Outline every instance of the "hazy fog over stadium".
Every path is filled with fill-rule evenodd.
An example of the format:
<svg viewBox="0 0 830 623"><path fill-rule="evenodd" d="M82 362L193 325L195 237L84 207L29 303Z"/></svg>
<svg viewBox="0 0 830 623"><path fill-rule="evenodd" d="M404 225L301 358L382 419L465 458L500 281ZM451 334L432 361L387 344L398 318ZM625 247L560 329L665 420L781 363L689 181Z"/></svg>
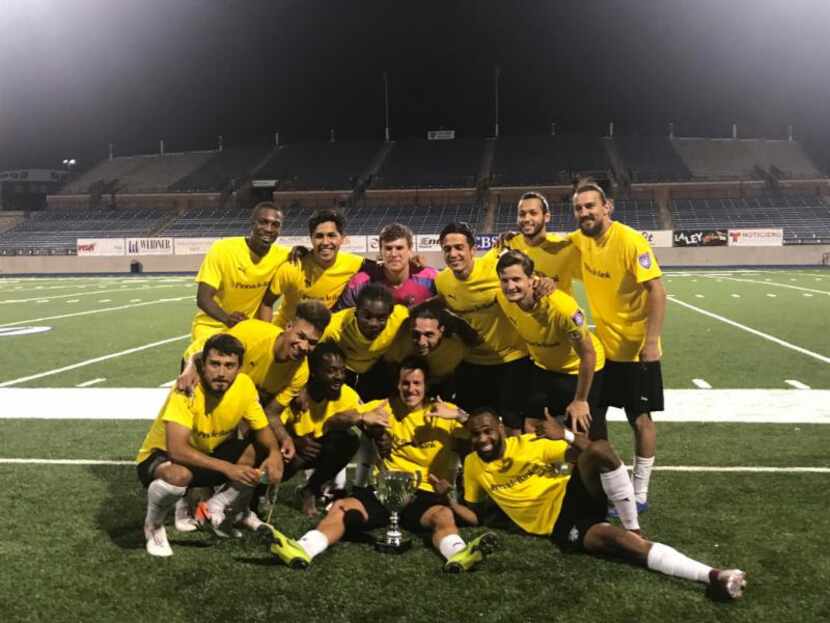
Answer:
<svg viewBox="0 0 830 623"><path fill-rule="evenodd" d="M797 137L818 143L830 136L826 113L830 90L826 74L830 53L827 31L830 4L822 0L797 0L786 3L744 0L588 2L391 2L162 0L12 0L3 3L0 43L0 170L15 167L56 167L64 157L76 157L84 168L106 156L108 143L114 143L116 154L151 153L163 137L169 151L212 148L221 134L227 145L271 140L276 130L284 141L328 137L332 128L338 138L383 138L384 123L383 72L388 72L392 138L422 137L428 129L455 129L459 136L492 136L494 121L494 67L500 66L500 128L502 134L547 134L553 121L559 129L602 134L612 120L618 132L663 134L671 120L680 136L728 136L735 121L741 136L783 137L791 123Z"/></svg>

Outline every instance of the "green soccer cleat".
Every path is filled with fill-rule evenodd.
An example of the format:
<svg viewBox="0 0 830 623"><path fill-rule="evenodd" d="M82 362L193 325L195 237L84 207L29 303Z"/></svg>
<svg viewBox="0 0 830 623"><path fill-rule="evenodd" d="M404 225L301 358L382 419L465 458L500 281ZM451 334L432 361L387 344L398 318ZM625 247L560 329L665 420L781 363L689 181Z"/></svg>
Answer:
<svg viewBox="0 0 830 623"><path fill-rule="evenodd" d="M255 530L269 546L270 553L284 562L289 568L299 570L307 568L311 564L311 559L299 544L294 540L287 537L279 531L268 524L264 523Z"/></svg>
<svg viewBox="0 0 830 623"><path fill-rule="evenodd" d="M461 550L451 557L445 564L443 570L449 573L458 573L470 570L496 549L498 543L496 534L492 532L485 532L468 543L465 548Z"/></svg>

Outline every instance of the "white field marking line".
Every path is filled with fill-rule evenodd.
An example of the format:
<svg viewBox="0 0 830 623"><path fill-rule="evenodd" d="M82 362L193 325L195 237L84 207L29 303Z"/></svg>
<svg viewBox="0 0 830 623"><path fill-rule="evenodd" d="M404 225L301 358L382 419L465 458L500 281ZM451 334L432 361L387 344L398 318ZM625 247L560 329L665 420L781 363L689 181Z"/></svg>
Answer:
<svg viewBox="0 0 830 623"><path fill-rule="evenodd" d="M80 302L79 299L69 299L71 300L67 300L66 303L71 304Z"/></svg>
<svg viewBox="0 0 830 623"><path fill-rule="evenodd" d="M772 293L767 293L766 296L772 298L776 298L777 295L776 295Z"/></svg>
<svg viewBox="0 0 830 623"><path fill-rule="evenodd" d="M158 386L161 388L169 388L173 386L176 382L176 378L172 380L164 383Z"/></svg>
<svg viewBox="0 0 830 623"><path fill-rule="evenodd" d="M702 294L695 294L695 297L698 298L704 298L704 295Z"/></svg>
<svg viewBox="0 0 830 623"><path fill-rule="evenodd" d="M112 299L102 299L96 302L100 303L107 303L112 302Z"/></svg>
<svg viewBox="0 0 830 623"><path fill-rule="evenodd" d="M0 387L9 387L21 383L57 374L89 365L138 352L169 343L189 338L190 334L183 335L154 342L141 346L83 361L63 367L50 370L25 377L14 379L0 383Z"/></svg>
<svg viewBox="0 0 830 623"><path fill-rule="evenodd" d="M51 316L12 322L4 324L0 324L0 328L32 323L80 316L105 312L121 310L167 302L176 302L186 300L191 300L193 296L184 296L186 297L168 298L145 302L83 311L72 313Z"/></svg>
<svg viewBox="0 0 830 623"><path fill-rule="evenodd" d="M791 379L785 379L785 383L797 389L802 390L807 390L811 389L810 386L803 383L797 380Z"/></svg>
<svg viewBox="0 0 830 623"><path fill-rule="evenodd" d="M735 466L665 466L655 465L652 469L656 471L675 472L740 473L778 473L801 474L807 473L830 474L830 467L799 467ZM135 461L119 460L55 459L25 458L0 458L0 464L37 465L62 465L85 466L105 465L116 466L135 466ZM628 471L632 469L631 465L626 467ZM348 466L354 468L354 463Z"/></svg>
<svg viewBox="0 0 830 623"><path fill-rule="evenodd" d="M730 277L724 277L731 281L750 283L759 284L767 286L773 286L798 290L804 292L809 292L823 294L830 296L830 292L826 291L802 287L803 286L796 286L788 284L778 283L767 280L762 281L750 279L746 279Z"/></svg>
<svg viewBox="0 0 830 623"><path fill-rule="evenodd" d="M709 383L704 380L704 379L695 378L691 380L695 386L701 389L711 389L712 387Z"/></svg>
<svg viewBox="0 0 830 623"><path fill-rule="evenodd" d="M802 293L802 296L805 297L811 297L814 295L810 293Z"/></svg>
<svg viewBox="0 0 830 623"><path fill-rule="evenodd" d="M138 298L134 298L136 299L132 299L128 302L132 303L141 302L142 299Z"/></svg>
<svg viewBox="0 0 830 623"><path fill-rule="evenodd" d="M106 378L102 377L101 378L97 378L77 384L76 387L82 388L83 387L88 387L93 385L98 384L106 380Z"/></svg>
<svg viewBox="0 0 830 623"><path fill-rule="evenodd" d="M734 293L730 295L732 296L730 297L737 298L741 298L741 295Z"/></svg>
<svg viewBox="0 0 830 623"><path fill-rule="evenodd" d="M742 330L758 336L772 342L814 358L825 363L830 364L830 358L798 346L771 335L767 334L714 313L695 306L680 300L669 294L668 299L673 302L693 310L697 312L730 325Z"/></svg>
<svg viewBox="0 0 830 623"><path fill-rule="evenodd" d="M16 299L0 300L0 305L14 303L24 303L44 299L52 300L53 299L65 298L79 296L89 296L117 292L125 292L125 290L118 289L116 290L103 290L86 292L69 294L57 295L45 297L35 297L27 299ZM131 290L126 290L127 292L132 291L142 291L148 289L167 288L178 287L174 285L158 285L156 286L145 286Z"/></svg>

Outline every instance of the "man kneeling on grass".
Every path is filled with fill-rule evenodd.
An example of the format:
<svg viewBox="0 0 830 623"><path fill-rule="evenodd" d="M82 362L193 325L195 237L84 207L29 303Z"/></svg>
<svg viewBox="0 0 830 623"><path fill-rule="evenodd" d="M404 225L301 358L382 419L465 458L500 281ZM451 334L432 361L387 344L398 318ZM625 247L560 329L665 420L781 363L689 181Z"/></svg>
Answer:
<svg viewBox="0 0 830 623"><path fill-rule="evenodd" d="M214 487L222 485L207 502L202 516L219 536L226 536L235 524L254 530L265 524L246 509L254 489L264 476L269 484L279 482L284 471L278 444L259 401L257 391L250 378L239 372L244 352L242 344L233 336L220 334L207 339L198 369L199 380L190 397L176 389L172 390L145 439L136 459L139 479L148 490L147 512L144 527L147 552L154 556L172 556L163 523L169 511L190 487ZM244 419L252 432L243 439L236 438L237 426Z"/></svg>
<svg viewBox="0 0 830 623"><path fill-rule="evenodd" d="M425 401L428 376L427 362L421 357L409 357L401 363L395 395L390 399L371 402L362 407L364 418L369 414L386 414L389 425L377 427L373 431L381 458L380 469L416 473L420 476L418 488L413 498L400 514L401 524L405 529L415 532L432 532L432 544L446 559L444 571L457 572L472 569L495 545L495 535L488 531L466 544L459 534L457 520L464 522L476 521L470 510L435 491L434 483L452 480L452 472L458 461L458 444L468 437L464 425L468 415L450 403ZM346 536L361 536L374 529L388 525L389 514L371 488L355 488L351 497L335 501L325 518L298 541L292 541L274 529L271 552L291 567L303 568L326 549Z"/></svg>
<svg viewBox="0 0 830 623"><path fill-rule="evenodd" d="M639 532L633 487L619 458L606 440L589 441L588 437L565 429L546 412L535 434L507 437L498 416L490 410L483 409L471 414L468 424L473 450L464 461L464 500L479 515L482 503L489 498L522 530L531 534L550 537L563 550L581 551L591 554L617 557L665 574L708 584L712 596L721 599L739 598L746 584L744 572L736 569L718 570L691 559L669 546L644 539ZM606 522L609 500L613 503L623 524L623 529ZM566 462L575 462L572 475L563 475L559 467Z"/></svg>

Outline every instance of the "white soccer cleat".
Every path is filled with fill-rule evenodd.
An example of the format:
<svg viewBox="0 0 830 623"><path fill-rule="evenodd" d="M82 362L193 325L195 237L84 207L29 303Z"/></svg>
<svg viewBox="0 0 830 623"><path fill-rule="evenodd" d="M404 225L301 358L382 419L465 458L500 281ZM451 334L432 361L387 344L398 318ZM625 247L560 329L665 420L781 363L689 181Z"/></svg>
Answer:
<svg viewBox="0 0 830 623"><path fill-rule="evenodd" d="M744 588L746 587L746 573L738 569L729 569L727 570L721 570L718 572L716 584L711 587L715 590L715 596L724 599L737 599L742 597Z"/></svg>
<svg viewBox="0 0 830 623"><path fill-rule="evenodd" d="M146 541L146 551L151 555L157 557L168 557L174 554L169 544L164 526L160 526L156 527L151 525L145 525L144 530Z"/></svg>
<svg viewBox="0 0 830 623"><path fill-rule="evenodd" d="M192 532L198 529L198 524L191 514L189 503L184 497L175 504L174 523L175 529L179 532Z"/></svg>
<svg viewBox="0 0 830 623"><path fill-rule="evenodd" d="M217 537L221 539L232 538L242 538L242 533L237 529L232 527L232 522L225 516L224 512L217 510L210 510L207 502L202 501L197 505L194 517L199 528L210 531Z"/></svg>
<svg viewBox="0 0 830 623"><path fill-rule="evenodd" d="M237 522L236 526L240 526L248 530L256 532L259 528L266 524L252 511L249 510L241 513L241 517Z"/></svg>

